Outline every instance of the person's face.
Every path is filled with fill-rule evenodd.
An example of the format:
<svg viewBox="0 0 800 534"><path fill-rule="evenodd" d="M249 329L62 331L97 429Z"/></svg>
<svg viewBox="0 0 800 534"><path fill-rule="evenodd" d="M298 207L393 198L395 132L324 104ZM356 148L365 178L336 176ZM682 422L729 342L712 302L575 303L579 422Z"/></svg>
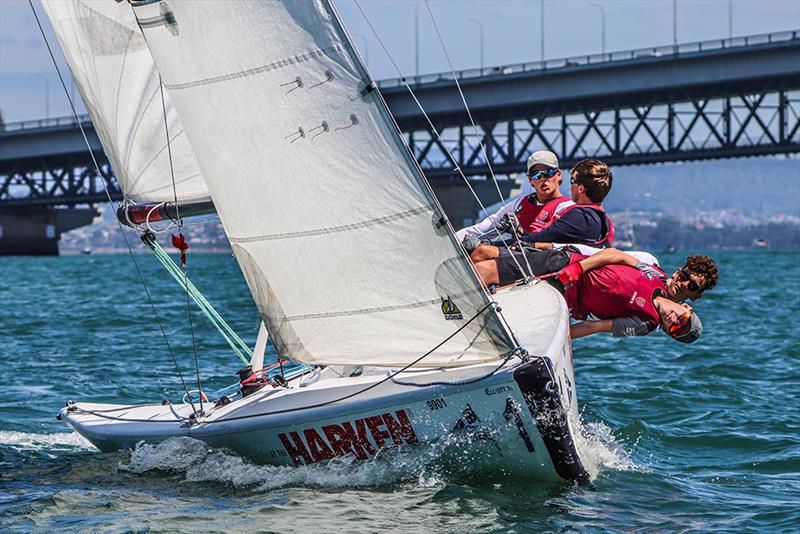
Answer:
<svg viewBox="0 0 800 534"><path fill-rule="evenodd" d="M581 198L581 194L585 193L585 189L583 185L576 182L574 176L571 176L570 181L570 195L572 201L578 203Z"/></svg>
<svg viewBox="0 0 800 534"><path fill-rule="evenodd" d="M541 171L547 171L551 168L544 165L536 164L531 168L529 176L529 181L534 188L538 199L543 202L552 199L558 194L561 177L561 172L559 169L553 176L549 177L545 174L541 174Z"/></svg>
<svg viewBox="0 0 800 534"><path fill-rule="evenodd" d="M691 317L692 308L687 304L679 303L665 299L661 299L658 308L659 315L661 320L661 327L665 332L670 333L673 328L677 326L685 326Z"/></svg>
<svg viewBox="0 0 800 534"><path fill-rule="evenodd" d="M682 302L686 300L690 300L694 301L702 298L702 293L705 286L705 281L703 276L694 273L685 269L678 269L667 281L666 286L667 294L670 299L677 302Z"/></svg>

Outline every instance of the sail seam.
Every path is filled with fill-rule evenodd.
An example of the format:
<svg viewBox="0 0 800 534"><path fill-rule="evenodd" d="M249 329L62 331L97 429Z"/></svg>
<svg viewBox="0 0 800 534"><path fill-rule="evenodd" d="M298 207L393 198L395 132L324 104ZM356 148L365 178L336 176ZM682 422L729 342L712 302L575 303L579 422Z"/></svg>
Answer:
<svg viewBox="0 0 800 534"><path fill-rule="evenodd" d="M188 82L172 84L165 84L165 87L171 90L177 90L212 84L255 75L275 70L312 60L316 57L329 56L334 52L343 53L350 45L335 44L333 47L321 48L302 54L256 67L240 71Z"/></svg>
<svg viewBox="0 0 800 534"><path fill-rule="evenodd" d="M329 312L308 314L286 317L286 320L293 321L313 319L351 316L385 312L406 309L410 309L424 307L432 305L440 305L440 299L431 299L433 300L422 301L413 303L362 309L337 312Z"/></svg>
<svg viewBox="0 0 800 534"><path fill-rule="evenodd" d="M356 223L352 223L339 226L294 232L280 233L249 237L228 237L232 243L246 243L262 241L288 239L300 237L306 237L330 234L349 231L377 225L384 225L399 220L410 218L424 213L433 211L430 206L424 206L407 211L373 219Z"/></svg>

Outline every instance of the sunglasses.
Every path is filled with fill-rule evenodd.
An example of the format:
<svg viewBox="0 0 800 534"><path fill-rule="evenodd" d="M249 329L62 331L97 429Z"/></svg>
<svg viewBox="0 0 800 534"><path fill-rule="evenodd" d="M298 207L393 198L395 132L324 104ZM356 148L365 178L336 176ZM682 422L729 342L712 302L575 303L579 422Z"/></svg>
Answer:
<svg viewBox="0 0 800 534"><path fill-rule="evenodd" d="M680 335L690 322L692 317L692 310L688 310L680 316L677 324L673 325L669 328L669 334L674 337L676 335Z"/></svg>
<svg viewBox="0 0 800 534"><path fill-rule="evenodd" d="M546 179L552 178L554 176L560 171L555 168L550 168L548 169L533 172L528 175L529 179L536 181L543 177Z"/></svg>
<svg viewBox="0 0 800 534"><path fill-rule="evenodd" d="M687 282L687 287L690 291L698 293L703 291L700 287L695 281L691 279L690 275L682 269L677 271L677 276L680 281Z"/></svg>

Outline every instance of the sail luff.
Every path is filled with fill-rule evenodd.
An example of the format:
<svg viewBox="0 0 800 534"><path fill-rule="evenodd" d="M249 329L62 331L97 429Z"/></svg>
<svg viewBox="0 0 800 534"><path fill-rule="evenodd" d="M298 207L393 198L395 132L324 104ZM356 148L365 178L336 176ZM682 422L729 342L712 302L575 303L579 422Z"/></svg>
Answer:
<svg viewBox="0 0 800 534"><path fill-rule="evenodd" d="M154 59L196 154L218 213L257 306L280 355L307 363L405 365L457 333L419 365L426 366L455 366L501 358L512 346L507 333L494 311L486 312L488 302L436 201L378 93L364 90L371 82L326 1L241 1L173 2L133 2L134 10Z"/></svg>

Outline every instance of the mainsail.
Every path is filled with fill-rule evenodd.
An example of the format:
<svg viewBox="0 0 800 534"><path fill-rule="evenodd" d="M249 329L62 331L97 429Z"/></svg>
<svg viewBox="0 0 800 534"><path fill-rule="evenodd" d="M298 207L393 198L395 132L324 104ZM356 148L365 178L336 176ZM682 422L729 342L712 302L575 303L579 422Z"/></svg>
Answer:
<svg viewBox="0 0 800 534"><path fill-rule="evenodd" d="M106 154L111 162L126 199L153 202L173 201L174 196L158 73L129 4L107 0L41 0L63 51ZM166 112L178 202L209 201L209 194L193 152L169 97L164 91Z"/></svg>
<svg viewBox="0 0 800 534"><path fill-rule="evenodd" d="M512 342L459 247L435 199L331 6L327 1L214 1L192 2L132 0L134 12L199 161L214 202L237 259L279 354L306 363L339 364L406 365L438 346L419 366L455 366L500 358L513 348Z"/></svg>

